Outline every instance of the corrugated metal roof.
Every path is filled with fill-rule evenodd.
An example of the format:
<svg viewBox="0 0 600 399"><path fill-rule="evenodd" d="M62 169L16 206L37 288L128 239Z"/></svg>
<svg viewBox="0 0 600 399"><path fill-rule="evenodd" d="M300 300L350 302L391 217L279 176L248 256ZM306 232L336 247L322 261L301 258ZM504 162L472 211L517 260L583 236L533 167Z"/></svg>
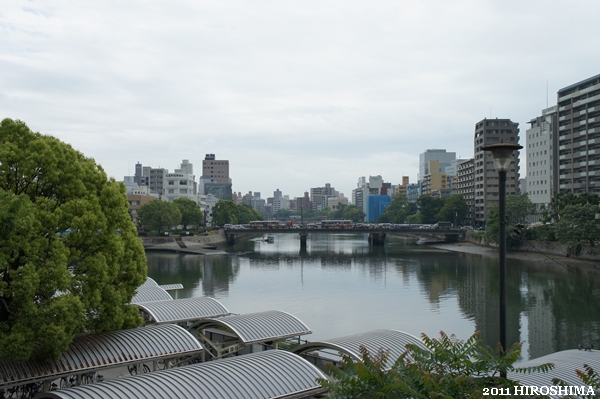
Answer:
<svg viewBox="0 0 600 399"><path fill-rule="evenodd" d="M547 373L536 373L528 374L516 373L510 372L506 374L508 378L519 381L522 385L542 387L543 386L552 386L552 378L559 378L566 382L571 386L582 386L584 385L577 376L575 370L579 369L585 371L582 365L586 364L590 366L596 371L600 371L600 351L570 350L565 350L534 359L524 362L515 364L515 367L523 368L533 366L537 366L546 363L554 363L555 368ZM560 396L550 396L554 398Z"/></svg>
<svg viewBox="0 0 600 399"><path fill-rule="evenodd" d="M341 337L322 341L310 342L297 347L292 351L298 354L323 349L331 349L349 356L355 360L360 362L361 358L359 347L363 346L368 350L370 354L375 354L381 349L390 351L388 362L388 367L391 367L396 360L406 349L406 344L414 344L426 349L426 347L420 339L410 334L395 330L382 329L374 331Z"/></svg>
<svg viewBox="0 0 600 399"><path fill-rule="evenodd" d="M199 330L212 327L226 327L230 329L246 344L277 340L313 333L308 326L294 316L288 313L280 311L273 310L269 311L240 315L234 315L222 317L215 319L210 319L202 320L192 327Z"/></svg>
<svg viewBox="0 0 600 399"><path fill-rule="evenodd" d="M137 288L140 289L140 288L157 287L158 285L158 283L153 279L149 277L147 277L146 281L140 286Z"/></svg>
<svg viewBox="0 0 600 399"><path fill-rule="evenodd" d="M164 289L165 290L173 290L182 289L184 288L182 284L166 284L164 285L159 285L159 287Z"/></svg>
<svg viewBox="0 0 600 399"><path fill-rule="evenodd" d="M139 287L136 294L134 296L131 301L131 304L137 304L147 302L170 300L174 298L165 290L157 286L150 286L143 288Z"/></svg>
<svg viewBox="0 0 600 399"><path fill-rule="evenodd" d="M326 378L322 372L305 360L289 352L272 350L263 352L203 363L131 377L111 380L106 382L39 394L34 398L39 399L95 399L118 398L152 398L195 399L200 398L223 399L258 399L295 397L303 393L307 396L320 392L322 388L316 383L316 378Z"/></svg>
<svg viewBox="0 0 600 399"><path fill-rule="evenodd" d="M77 374L97 369L111 367L143 361L192 353L202 350L200 343L185 329L176 325L161 325L106 333L80 336L76 337L67 350L57 361L47 363L36 360L31 360L23 362L5 361L0 361L0 387L47 379L50 377L57 378L63 375Z"/></svg>
<svg viewBox="0 0 600 399"><path fill-rule="evenodd" d="M215 299L208 297L197 297L190 298L171 300L153 302L141 303L136 304L139 308L147 313L155 323L170 323L191 320L196 320L202 318L223 316L231 313L220 303Z"/></svg>

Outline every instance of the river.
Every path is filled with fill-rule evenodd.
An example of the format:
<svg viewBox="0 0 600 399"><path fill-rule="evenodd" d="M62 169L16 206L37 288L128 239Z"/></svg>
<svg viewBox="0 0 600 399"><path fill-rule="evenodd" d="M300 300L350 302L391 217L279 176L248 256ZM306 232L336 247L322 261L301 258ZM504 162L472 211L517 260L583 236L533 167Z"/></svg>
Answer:
<svg viewBox="0 0 600 399"><path fill-rule="evenodd" d="M210 296L218 300L232 313L249 313L270 310L280 310L293 314L310 327L313 333L302 338L315 341L384 328L400 330L419 336L424 333L431 337L439 337L440 330L466 340L477 330L486 344L494 346L498 341L498 263L496 258L441 250L415 244L414 240L387 235L385 247L369 247L365 234L345 233L330 235L311 233L305 251L301 251L299 239L295 234L275 234L274 243L267 243L260 237L240 242L227 250L229 255L196 255L159 252L148 252L148 274L160 284L182 283L185 289L178 291L178 297ZM576 348L578 344L599 346L600 303L599 274L568 268L558 262L536 262L507 259L507 335L509 343L523 341L522 361L561 350Z"/></svg>

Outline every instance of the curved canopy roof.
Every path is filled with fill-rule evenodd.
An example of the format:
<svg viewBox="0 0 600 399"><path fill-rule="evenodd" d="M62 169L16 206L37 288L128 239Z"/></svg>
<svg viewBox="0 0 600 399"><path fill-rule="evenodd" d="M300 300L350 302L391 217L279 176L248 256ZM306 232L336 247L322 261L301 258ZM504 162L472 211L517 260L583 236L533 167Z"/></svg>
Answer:
<svg viewBox="0 0 600 399"><path fill-rule="evenodd" d="M308 326L294 316L288 313L280 311L273 310L269 311L240 315L234 315L222 317L215 319L206 319L198 322L191 328L199 330L212 327L225 327L231 330L244 344L280 340L306 334L312 333Z"/></svg>
<svg viewBox="0 0 600 399"><path fill-rule="evenodd" d="M172 296L164 289L158 286L148 286L142 289L143 285L137 288L137 292L131 300L131 304L136 304L148 302L169 300L173 300Z"/></svg>
<svg viewBox="0 0 600 399"><path fill-rule="evenodd" d="M58 378L64 375L76 374L98 369L118 366L130 363L182 355L199 352L203 348L200 344L190 333L180 326L169 324L98 334L80 336L76 337L67 350L57 361L47 363L33 359L24 362L8 361L0 361L0 388L35 381Z"/></svg>
<svg viewBox="0 0 600 399"><path fill-rule="evenodd" d="M533 366L537 366L546 363L553 363L555 368L547 373L535 373L527 374L511 372L507 373L507 377L514 380L520 381L522 385L542 387L543 386L552 386L552 378L559 378L566 382L570 386L581 386L585 385L577 376L575 370L585 371L582 365L586 364L590 366L596 371L600 370L600 352L596 351L577 350L573 349L558 352L524 362L515 364L515 367L522 368Z"/></svg>
<svg viewBox="0 0 600 399"><path fill-rule="evenodd" d="M310 342L297 347L292 351L297 354L325 349L331 349L349 356L357 361L361 361L360 346L364 346L368 350L370 354L375 354L381 349L390 351L388 362L388 367L391 367L396 360L406 349L406 344L414 344L426 349L426 347L420 339L410 334L396 330L384 329L352 335L321 341Z"/></svg>
<svg viewBox="0 0 600 399"><path fill-rule="evenodd" d="M182 284L176 283L174 284L169 284L159 285L159 287L164 289L165 290L175 290L182 289L184 288Z"/></svg>
<svg viewBox="0 0 600 399"><path fill-rule="evenodd" d="M231 313L220 303L215 299L208 297L196 297L191 298L140 303L136 304L140 309L148 315L152 322L159 324L162 323L173 323L181 321L194 320L202 318L223 316Z"/></svg>
<svg viewBox="0 0 600 399"><path fill-rule="evenodd" d="M152 287L157 287L158 285L158 284L155 280L150 277L147 277L146 281L140 286L139 285L138 289L142 289Z"/></svg>
<svg viewBox="0 0 600 399"><path fill-rule="evenodd" d="M242 356L235 357L120 379L114 379L106 382L38 394L35 399L92 399L119 398L199 398L224 399L237 398L242 399L279 398L307 396L323 391L315 379L326 378L324 374L308 362L298 356L286 351L271 350Z"/></svg>

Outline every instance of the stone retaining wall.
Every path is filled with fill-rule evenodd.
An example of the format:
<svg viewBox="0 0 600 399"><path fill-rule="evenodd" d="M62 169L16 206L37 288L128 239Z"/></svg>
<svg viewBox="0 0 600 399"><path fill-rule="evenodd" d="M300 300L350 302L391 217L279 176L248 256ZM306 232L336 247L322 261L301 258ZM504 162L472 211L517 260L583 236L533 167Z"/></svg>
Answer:
<svg viewBox="0 0 600 399"><path fill-rule="evenodd" d="M580 248L574 247L569 245L556 242L548 242L544 241L530 240L529 243L524 243L522 247L517 250L517 252L522 252L541 253L556 256L571 257L575 259L578 259L594 261L600 261L600 246L581 245ZM473 237L468 231L465 240L479 245L491 247L497 247L497 245L486 245L484 242L483 237Z"/></svg>
<svg viewBox="0 0 600 399"><path fill-rule="evenodd" d="M226 243L226 239L221 229L217 235L203 236L186 236L180 237L176 236L164 237L138 237L142 240L144 248L162 249L160 248L168 249L172 248L174 249L181 248L177 241L181 241L189 248L210 246L222 244Z"/></svg>

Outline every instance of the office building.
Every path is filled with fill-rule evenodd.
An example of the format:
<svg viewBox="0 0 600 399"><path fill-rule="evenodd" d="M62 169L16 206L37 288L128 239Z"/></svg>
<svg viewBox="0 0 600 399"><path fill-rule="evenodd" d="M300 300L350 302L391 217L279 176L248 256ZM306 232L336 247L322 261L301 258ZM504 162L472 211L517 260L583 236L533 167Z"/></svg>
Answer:
<svg viewBox="0 0 600 399"><path fill-rule="evenodd" d="M231 180L229 176L229 160L217 160L214 154L206 154L205 158L203 161L203 168L202 177L210 178L210 182L215 183L230 184Z"/></svg>
<svg viewBox="0 0 600 399"><path fill-rule="evenodd" d="M482 147L500 143L519 144L519 124L507 119L485 119L476 124L474 138L474 224L484 226L491 206L499 203L499 176L494 166L492 152L482 150ZM506 177L506 196L519 194L519 151L514 151L511 165Z"/></svg>
<svg viewBox="0 0 600 399"><path fill-rule="evenodd" d="M419 173L418 180L420 181L427 175L431 173L429 169L429 161L438 161L439 170L433 172L445 173L445 169L452 166L452 162L456 159L456 152L448 152L444 149L429 149L419 155Z"/></svg>

